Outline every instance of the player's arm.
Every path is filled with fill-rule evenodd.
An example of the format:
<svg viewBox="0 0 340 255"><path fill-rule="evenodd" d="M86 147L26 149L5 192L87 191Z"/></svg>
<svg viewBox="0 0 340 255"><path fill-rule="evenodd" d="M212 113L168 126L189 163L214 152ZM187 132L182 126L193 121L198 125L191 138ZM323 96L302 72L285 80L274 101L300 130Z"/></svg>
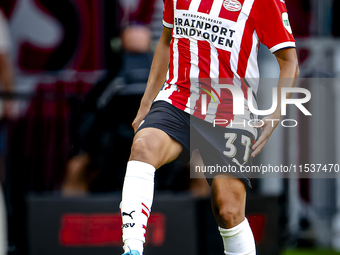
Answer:
<svg viewBox="0 0 340 255"><path fill-rule="evenodd" d="M12 92L13 90L13 71L11 62L9 57L7 53L0 53L0 78L1 90L4 92ZM10 116L12 109L13 102L11 101L5 100L3 103L3 113L4 117L10 117Z"/></svg>
<svg viewBox="0 0 340 255"><path fill-rule="evenodd" d="M266 119L270 119L281 120L281 88L286 87L294 87L296 83L297 79L299 75L299 70L297 57L295 48L291 48L287 49L283 49L276 52L275 55L279 65L280 69L280 77L278 85L278 102L277 107L274 113L267 117L263 118L265 124L261 127L262 133L258 140L253 146L253 150L252 157L255 157L263 148L273 132L279 123L279 121L265 121ZM292 94L287 94L287 98L290 98ZM274 123L274 125L271 124Z"/></svg>
<svg viewBox="0 0 340 255"><path fill-rule="evenodd" d="M170 55L170 44L171 40L172 30L165 27L163 27L162 34L157 45L153 59L149 76L145 92L144 92L137 115L132 124L135 132L138 128L141 122L147 114L154 99L157 95L163 84L166 78L166 73L167 73Z"/></svg>
<svg viewBox="0 0 340 255"><path fill-rule="evenodd" d="M8 92L8 91L12 91L13 86L12 85L13 81L12 76L13 78L11 65L9 62L9 58L7 54L1 54L0 52L0 82L2 86L1 90Z"/></svg>

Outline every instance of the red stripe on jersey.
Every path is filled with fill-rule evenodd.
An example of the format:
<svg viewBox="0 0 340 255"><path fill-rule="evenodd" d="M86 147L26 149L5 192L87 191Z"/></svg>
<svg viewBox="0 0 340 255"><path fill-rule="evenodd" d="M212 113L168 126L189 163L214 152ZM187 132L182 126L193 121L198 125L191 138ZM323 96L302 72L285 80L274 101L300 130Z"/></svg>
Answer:
<svg viewBox="0 0 340 255"><path fill-rule="evenodd" d="M143 203L142 202L142 206L146 207L144 208L148 210L149 213L150 211L150 209Z"/></svg>
<svg viewBox="0 0 340 255"><path fill-rule="evenodd" d="M205 13L209 14L211 10L213 2L215 1L213 0L202 0L198 9L198 12Z"/></svg>
<svg viewBox="0 0 340 255"><path fill-rule="evenodd" d="M173 105L183 111L186 109L186 105L190 96L190 76L191 62L191 58L190 47L190 40L181 38L178 41L178 62L180 65L178 68L178 81L176 82L177 86L177 90L173 92L169 99L171 99Z"/></svg>
<svg viewBox="0 0 340 255"><path fill-rule="evenodd" d="M210 43L206 41L199 41L197 42L198 52L198 66L200 71L199 74L199 78L210 78L210 72L211 56L211 52Z"/></svg>
<svg viewBox="0 0 340 255"><path fill-rule="evenodd" d="M241 41L239 58L238 65L237 73L239 74L240 78L244 78L245 76L249 58L252 49L253 43L253 36L255 29L254 25L252 23L251 19L248 19L245 25L243 36Z"/></svg>
<svg viewBox="0 0 340 255"><path fill-rule="evenodd" d="M188 10L192 0L178 0L177 2L176 9L181 10Z"/></svg>
<svg viewBox="0 0 340 255"><path fill-rule="evenodd" d="M217 49L218 53L219 67L219 84L223 84L234 85L233 81L234 75L231 69L230 58L231 60L231 52L226 51L219 49ZM233 98L232 94L228 89L224 89L222 88L220 92L221 98L221 104L219 104L217 110L215 119L227 119L229 124L232 119L233 120L234 120L233 109ZM228 124L223 124L223 125L220 126L226 127Z"/></svg>
<svg viewBox="0 0 340 255"><path fill-rule="evenodd" d="M215 120L227 120L227 123L225 124L217 124L220 126L225 127L229 125L234 118L233 109L233 101L232 99L228 100L225 100L233 96L232 95L230 91L226 89L222 89L221 91L221 95L223 103L218 106L218 109L216 113Z"/></svg>
<svg viewBox="0 0 340 255"><path fill-rule="evenodd" d="M199 72L199 83L200 88L207 89L210 93L211 89L210 71L211 59L211 52L210 43L206 41L199 41L197 42L198 50L198 67L200 71ZM201 95L196 103L195 110L195 111L193 115L202 119L206 118L205 117L205 116L201 114L202 107L201 103L202 103ZM207 95L207 105L211 101L211 97L205 92L202 90L199 91L200 95L205 94Z"/></svg>
<svg viewBox="0 0 340 255"><path fill-rule="evenodd" d="M232 21L237 22L239 16L241 12L241 10L236 12L234 11L230 11L226 9L223 5L224 4L223 2L219 16L221 18L227 19ZM239 2L240 2L242 6L245 0L239 0Z"/></svg>
<svg viewBox="0 0 340 255"><path fill-rule="evenodd" d="M143 209L142 208L142 213L147 217L149 217L147 212Z"/></svg>
<svg viewBox="0 0 340 255"><path fill-rule="evenodd" d="M145 229L147 229L145 225L144 224L142 225L143 229L147 230Z"/></svg>
<svg viewBox="0 0 340 255"><path fill-rule="evenodd" d="M174 53L173 46L174 40L172 40L170 44L170 56L169 65L169 69L168 74L169 72L169 77L167 81L167 82L169 85L174 77L174 67L173 63L174 59L173 60Z"/></svg>
<svg viewBox="0 0 340 255"><path fill-rule="evenodd" d="M218 54L219 66L219 74L220 80L223 79L224 82L229 82L227 83L222 83L225 84L233 84L233 81L234 75L231 69L230 58L231 60L231 52L222 50L221 49L217 49ZM220 81L220 84L222 84L221 81Z"/></svg>

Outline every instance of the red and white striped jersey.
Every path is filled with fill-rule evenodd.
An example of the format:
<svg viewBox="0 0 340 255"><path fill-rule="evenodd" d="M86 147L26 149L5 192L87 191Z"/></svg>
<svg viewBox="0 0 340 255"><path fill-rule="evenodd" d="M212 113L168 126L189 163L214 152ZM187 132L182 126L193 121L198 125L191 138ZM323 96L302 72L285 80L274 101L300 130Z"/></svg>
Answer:
<svg viewBox="0 0 340 255"><path fill-rule="evenodd" d="M254 118L248 109L248 87L252 88L253 93L256 94L259 83L259 74L257 58L260 43L266 45L272 53L284 48L295 47L295 43L292 33L284 0L164 0L163 25L168 28L173 29L170 50L170 60L166 83L155 100L165 100L180 109L195 116L210 122L217 119L225 119L230 120L221 126L230 127L230 121L237 122ZM218 84L227 84L237 86L242 89L245 100L245 115L233 115L233 98L230 90L221 88ZM234 126L232 128L242 128L250 131L255 135L256 131L247 125ZM202 95L205 95L207 105L202 105Z"/></svg>

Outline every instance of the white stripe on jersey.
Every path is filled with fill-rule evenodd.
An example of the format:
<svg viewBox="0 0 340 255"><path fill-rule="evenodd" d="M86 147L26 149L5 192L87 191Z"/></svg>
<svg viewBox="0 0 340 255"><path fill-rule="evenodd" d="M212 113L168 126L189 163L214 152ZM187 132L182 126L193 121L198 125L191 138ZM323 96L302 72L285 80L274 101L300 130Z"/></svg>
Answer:
<svg viewBox="0 0 340 255"><path fill-rule="evenodd" d="M256 0L245 0L245 3L244 1L243 6L241 12L245 14L247 16L249 16L251 10L254 2Z"/></svg>
<svg viewBox="0 0 340 255"><path fill-rule="evenodd" d="M189 11L197 12L200 4L201 2L202 1L192 0L190 4Z"/></svg>
<svg viewBox="0 0 340 255"><path fill-rule="evenodd" d="M279 44L269 49L272 53L276 52L277 50L289 47L295 47L295 42L285 42L280 44Z"/></svg>
<svg viewBox="0 0 340 255"><path fill-rule="evenodd" d="M163 20L164 21L162 21L164 26L167 28L172 29L173 28L173 24L168 23Z"/></svg>
<svg viewBox="0 0 340 255"><path fill-rule="evenodd" d="M198 51L197 42L191 38L190 39L190 46L191 60L190 79L190 96L188 101L186 105L186 108L190 108L193 114L194 110L195 109L191 109L191 105L194 107L196 104L196 102L199 98L199 91L191 91L192 89L197 88L197 84L192 84L198 82L199 73L198 62Z"/></svg>
<svg viewBox="0 0 340 255"><path fill-rule="evenodd" d="M210 69L211 87L215 89L219 96L221 96L220 88L217 86L219 82L218 78L219 76L219 67L220 65L218 57L218 53L216 49L211 44L210 54L210 58L211 60L210 65ZM209 104L208 105L207 112L210 113L206 115L205 120L209 122L211 122L215 119L218 105L216 106L215 102L211 99ZM216 100L217 100L216 95L213 95ZM215 101L219 104L221 102L217 101Z"/></svg>
<svg viewBox="0 0 340 255"><path fill-rule="evenodd" d="M259 72L257 59L251 58L249 58L248 61L248 67L246 70L245 78L246 77L252 77L251 79L247 79L247 81L248 83L255 93L257 93L257 91L259 84ZM257 54L258 50L258 44L254 43L258 41L258 37L257 36L256 31L254 31L253 36L253 43L251 51L251 55L254 54L258 55Z"/></svg>
<svg viewBox="0 0 340 255"><path fill-rule="evenodd" d="M168 81L170 77L170 74L168 69L166 76L166 81Z"/></svg>
<svg viewBox="0 0 340 255"><path fill-rule="evenodd" d="M169 89L163 90L165 89L160 90L160 91L156 97L154 101L154 102L157 101L162 100L167 102L171 104L172 104L172 100L170 99L169 98L173 92L177 90L177 85L172 84ZM169 84L165 84L165 87L169 86L167 85Z"/></svg>
<svg viewBox="0 0 340 255"><path fill-rule="evenodd" d="M178 77L179 59L178 42L178 39L176 38L174 38L173 47L173 78L171 82L169 83L174 84L178 81Z"/></svg>
<svg viewBox="0 0 340 255"><path fill-rule="evenodd" d="M231 69L235 76L234 77L233 81L235 86L241 87L241 83L239 75L237 72L238 68L239 60L239 53L241 52L240 49L244 32L245 27L247 19L246 19L239 22L240 27L240 31L242 31L242 33L235 33L234 38L234 47L237 49L231 51L231 59L230 61Z"/></svg>
<svg viewBox="0 0 340 255"><path fill-rule="evenodd" d="M212 15L218 17L219 14L221 10L221 6L222 6L224 0L214 0L213 3L213 4L210 11L210 15Z"/></svg>
<svg viewBox="0 0 340 255"><path fill-rule="evenodd" d="M210 65L210 78L215 79L217 79L219 76L219 65L220 65L218 57L218 53L216 49L216 48L213 47L213 45L210 45L210 56L211 60Z"/></svg>

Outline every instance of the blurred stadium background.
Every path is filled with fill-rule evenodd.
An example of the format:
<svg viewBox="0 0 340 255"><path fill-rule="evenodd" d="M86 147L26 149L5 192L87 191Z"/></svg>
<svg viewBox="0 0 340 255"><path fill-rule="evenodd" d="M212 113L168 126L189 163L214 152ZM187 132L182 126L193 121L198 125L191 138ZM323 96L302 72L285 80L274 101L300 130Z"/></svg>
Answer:
<svg viewBox="0 0 340 255"><path fill-rule="evenodd" d="M162 28L162 0L0 0L0 98L1 102L0 139L0 255L107 254L121 254L121 231L118 205L125 168L133 135L131 125L145 87L153 52ZM311 89L313 99L308 106L316 116L308 119L293 111L289 113L299 119L299 126L291 132L279 127L255 163L273 164L340 163L340 115L340 85L337 81L340 75L340 1L330 0L286 0L291 24L296 40L301 73L300 77L308 79L298 84ZM247 214L257 242L259 255L275 255L340 254L340 180L336 179L269 178L252 180L254 187L248 197ZM203 179L190 179L189 166L174 161L157 172L155 202L148 229L146 255L159 254L222 254L222 244L210 208L209 189ZM265 78L278 77L278 65L269 51L261 47L259 56L261 76ZM268 91L264 86L259 94L265 96Z"/></svg>

